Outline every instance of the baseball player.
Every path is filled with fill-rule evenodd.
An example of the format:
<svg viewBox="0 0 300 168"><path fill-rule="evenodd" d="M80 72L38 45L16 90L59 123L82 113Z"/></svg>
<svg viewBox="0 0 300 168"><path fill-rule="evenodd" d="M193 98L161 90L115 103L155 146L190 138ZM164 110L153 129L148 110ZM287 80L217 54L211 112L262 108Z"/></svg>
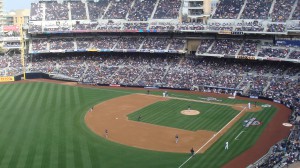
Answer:
<svg viewBox="0 0 300 168"><path fill-rule="evenodd" d="M142 115L140 114L138 118L138 122L139 121L142 119Z"/></svg>
<svg viewBox="0 0 300 168"><path fill-rule="evenodd" d="M175 139L176 145L178 143L179 139L179 138L178 134L175 135Z"/></svg>
<svg viewBox="0 0 300 168"><path fill-rule="evenodd" d="M194 150L193 147L190 151L191 155L194 156Z"/></svg>
<svg viewBox="0 0 300 168"><path fill-rule="evenodd" d="M109 130L105 129L105 137L108 138L108 131Z"/></svg>
<svg viewBox="0 0 300 168"><path fill-rule="evenodd" d="M229 145L228 140L225 144L225 150L228 150L229 149Z"/></svg>
<svg viewBox="0 0 300 168"><path fill-rule="evenodd" d="M248 105L248 109L251 109L251 103L249 101Z"/></svg>

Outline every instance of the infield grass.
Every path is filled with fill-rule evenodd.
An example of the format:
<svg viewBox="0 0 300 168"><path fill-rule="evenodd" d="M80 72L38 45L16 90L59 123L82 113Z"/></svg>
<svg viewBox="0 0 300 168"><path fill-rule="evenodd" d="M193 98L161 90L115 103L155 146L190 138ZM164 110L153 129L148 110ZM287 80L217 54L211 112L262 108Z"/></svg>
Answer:
<svg viewBox="0 0 300 168"><path fill-rule="evenodd" d="M141 122L152 123L150 124L160 125L182 129L194 131L201 130L206 130L218 132L221 128L225 126L230 120L236 116L239 112L228 106L213 104L204 103L198 102L193 102L182 100L176 100L172 99L167 101L162 102L158 102L129 115L128 114L129 119L137 121L139 115L143 116ZM181 110L187 110L189 105L192 110L196 110L200 112L200 115L190 116L181 114Z"/></svg>
<svg viewBox="0 0 300 168"><path fill-rule="evenodd" d="M172 168L177 167L185 161L189 156L186 154L180 154L150 151L135 148L118 144L99 137L86 127L84 121L84 117L89 108L99 103L112 98L141 91L134 91L130 90L126 91L107 89L90 89L46 83L28 83L24 84L0 84L0 167L3 168L14 168L18 167L31 168L139 168ZM230 143L230 151L226 153L223 149L224 142L230 140L234 139L239 132L244 129L241 125L241 121L237 123L222 137L203 155L197 155L191 161L186 164L186 167L219 167L235 157L255 143L255 141L259 136L265 126L248 128L239 141ZM152 105L142 110L149 108L159 109L164 114L152 114L144 120L158 124L164 124L169 126L191 130L204 129L218 130L227 122L225 121L217 126L209 126L205 124L205 120L198 118L188 118L181 121L179 114L173 114L166 112L176 108L171 105L178 103L174 100L165 103L171 103L169 107L161 104ZM199 108L203 115L211 115L211 121L206 124L213 122L214 118L224 113L225 117L228 115L228 121L238 112L234 111L221 113L231 107L225 107L196 103L191 105L192 107ZM265 109L260 113L254 113L254 117L256 117L266 124L269 121L275 113L275 107ZM190 102L179 101L183 110ZM179 123L174 125L171 120L178 119ZM244 119L250 116L250 112ZM162 121L160 117L167 119ZM186 123L187 120L192 123Z"/></svg>

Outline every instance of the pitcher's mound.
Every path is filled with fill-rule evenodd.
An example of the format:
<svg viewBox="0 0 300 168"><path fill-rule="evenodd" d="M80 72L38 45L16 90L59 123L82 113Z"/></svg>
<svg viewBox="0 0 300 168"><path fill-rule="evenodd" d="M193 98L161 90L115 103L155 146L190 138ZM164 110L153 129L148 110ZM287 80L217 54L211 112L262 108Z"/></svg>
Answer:
<svg viewBox="0 0 300 168"><path fill-rule="evenodd" d="M182 109L181 114L186 115L196 115L200 114L200 112L196 110L183 110Z"/></svg>

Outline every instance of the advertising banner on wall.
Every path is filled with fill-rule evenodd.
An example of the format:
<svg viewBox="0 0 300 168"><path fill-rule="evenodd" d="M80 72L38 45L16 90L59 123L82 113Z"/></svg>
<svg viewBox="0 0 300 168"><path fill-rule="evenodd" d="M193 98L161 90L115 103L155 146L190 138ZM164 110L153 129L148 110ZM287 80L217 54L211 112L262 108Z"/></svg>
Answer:
<svg viewBox="0 0 300 168"><path fill-rule="evenodd" d="M3 77L0 77L0 82L6 82L15 81L14 76L7 76Z"/></svg>

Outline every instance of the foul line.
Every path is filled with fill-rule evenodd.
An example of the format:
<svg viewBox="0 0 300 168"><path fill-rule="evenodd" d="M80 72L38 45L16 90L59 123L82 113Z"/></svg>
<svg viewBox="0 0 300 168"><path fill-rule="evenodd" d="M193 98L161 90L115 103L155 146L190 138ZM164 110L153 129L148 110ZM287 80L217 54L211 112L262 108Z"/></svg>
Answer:
<svg viewBox="0 0 300 168"><path fill-rule="evenodd" d="M242 131L236 136L235 140L240 140L238 139L237 139L241 134L245 132L246 131Z"/></svg>
<svg viewBox="0 0 300 168"><path fill-rule="evenodd" d="M246 108L245 106L244 109L237 115L229 122L220 130L215 134L202 146L194 153L196 154L202 149L211 141L216 137L214 136L216 136L224 129L232 122L241 114L242 114L242 113ZM180 168L188 162L193 156L190 156L185 162L181 164L178 168Z"/></svg>

